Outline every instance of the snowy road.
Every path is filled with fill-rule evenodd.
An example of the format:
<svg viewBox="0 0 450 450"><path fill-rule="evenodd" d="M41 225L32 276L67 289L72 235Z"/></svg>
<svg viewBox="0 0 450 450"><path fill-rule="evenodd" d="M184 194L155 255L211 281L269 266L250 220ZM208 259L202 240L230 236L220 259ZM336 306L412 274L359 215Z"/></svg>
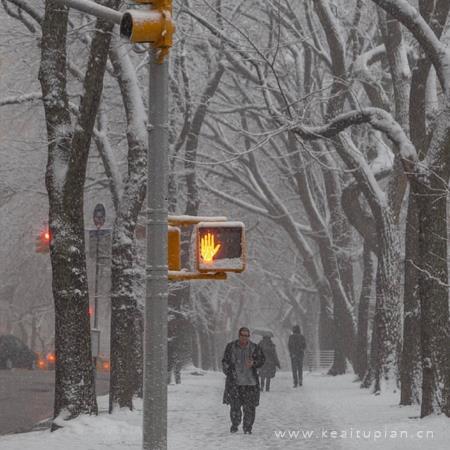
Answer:
<svg viewBox="0 0 450 450"><path fill-rule="evenodd" d="M47 419L53 415L54 389L54 372L50 371L30 370L15 369L11 370L0 370L0 435L11 433L17 433L31 430L36 423L42 420ZM109 374L99 373L97 379L96 387L98 395L103 395L109 391Z"/></svg>

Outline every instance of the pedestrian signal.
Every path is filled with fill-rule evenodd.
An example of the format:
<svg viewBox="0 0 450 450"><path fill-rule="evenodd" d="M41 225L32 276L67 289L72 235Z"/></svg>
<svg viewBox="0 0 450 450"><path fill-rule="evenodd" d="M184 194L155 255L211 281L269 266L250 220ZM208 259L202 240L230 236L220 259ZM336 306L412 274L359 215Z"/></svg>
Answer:
<svg viewBox="0 0 450 450"><path fill-rule="evenodd" d="M245 268L246 261L245 240L245 228L243 222L202 222L196 225L196 243L197 255L196 253L197 269L200 272L242 272Z"/></svg>

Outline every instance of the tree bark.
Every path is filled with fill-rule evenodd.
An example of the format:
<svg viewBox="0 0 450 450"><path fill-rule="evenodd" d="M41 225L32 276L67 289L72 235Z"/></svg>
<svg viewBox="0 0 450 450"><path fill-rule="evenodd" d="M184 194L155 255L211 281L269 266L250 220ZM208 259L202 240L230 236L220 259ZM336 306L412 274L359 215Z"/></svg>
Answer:
<svg viewBox="0 0 450 450"><path fill-rule="evenodd" d="M400 276L400 249L398 232L390 211L384 209L376 219L379 232L379 244L378 267L376 279L376 301L374 323L376 328L375 361L374 373L375 377L375 391L388 389L395 390L398 380L398 354L400 339L400 304L399 300Z"/></svg>
<svg viewBox="0 0 450 450"><path fill-rule="evenodd" d="M358 322L356 344L354 369L360 380L363 380L369 366L368 355L368 348L369 338L368 334L369 316L369 308L372 295L375 274L376 268L373 255L370 247L366 244L364 244L363 257L363 274L362 285L358 309Z"/></svg>
<svg viewBox="0 0 450 450"><path fill-rule="evenodd" d="M127 120L128 172L122 195L119 202L113 229L111 269L111 369L109 407L111 413L115 406L133 408L133 395L140 390L139 369L143 353L139 354L136 349L142 347L141 342L142 338L139 334L144 329L135 325L141 314L138 308L136 295L135 238L135 231L138 218L145 196L147 167L147 138L144 120L144 108L135 71L127 55L122 52L120 43L116 42L109 54L121 92Z"/></svg>
<svg viewBox="0 0 450 450"><path fill-rule="evenodd" d="M414 185L416 199L419 215L419 227L418 242L419 246L418 289L420 300L421 322L421 349L423 377L422 386L421 418L440 411L449 412L449 363L448 359L449 339L448 271L447 264L447 198L446 187L438 176L432 176L428 184Z"/></svg>
<svg viewBox="0 0 450 450"><path fill-rule="evenodd" d="M418 242L418 214L416 202L416 197L410 189L406 222L405 247L405 264L404 287L403 316L403 345L402 349L400 371L401 392L400 405L409 405L420 402L421 377L420 308L420 304L418 296L418 279L419 273L417 267L420 266Z"/></svg>
<svg viewBox="0 0 450 450"><path fill-rule="evenodd" d="M104 74L112 26L101 20L97 21L95 34L93 39L83 87L83 96L80 103L77 126L72 130L66 86L66 42L68 10L57 2L47 0L44 19L42 27L41 62L39 77L42 89L48 136L48 159L46 175L46 184L49 197L49 222L52 239L51 245L52 283L55 306L55 351L56 355L54 416L69 419L84 413L97 413L93 365L91 358L89 306L85 253L83 209L83 194L88 154L96 115L102 91Z"/></svg>

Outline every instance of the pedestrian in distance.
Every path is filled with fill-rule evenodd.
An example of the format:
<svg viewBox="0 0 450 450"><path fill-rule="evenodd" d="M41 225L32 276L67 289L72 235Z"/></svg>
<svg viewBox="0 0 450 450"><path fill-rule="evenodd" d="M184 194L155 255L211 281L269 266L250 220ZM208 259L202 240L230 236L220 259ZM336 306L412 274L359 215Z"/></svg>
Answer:
<svg viewBox="0 0 450 450"><path fill-rule="evenodd" d="M293 387L302 386L303 382L303 364L304 354L306 347L306 342L305 338L301 333L300 327L296 324L292 329L292 333L289 337L288 344L288 348L291 360L293 379Z"/></svg>
<svg viewBox="0 0 450 450"><path fill-rule="evenodd" d="M260 383L260 388L261 392L264 391L264 386L267 393L270 389L271 379L275 377L277 367L280 370L280 364L276 350L276 347L269 336L263 336L262 340L260 341L259 345L264 355L265 359L264 365L259 369Z"/></svg>
<svg viewBox="0 0 450 450"><path fill-rule="evenodd" d="M255 416L256 408L259 404L260 391L257 371L264 363L264 355L259 346L250 340L250 331L246 326L239 329L239 338L227 344L225 350L222 362L222 367L223 371L226 376L225 387L223 398L223 403L230 405L231 433L237 432L243 415L243 430L245 434L251 434Z"/></svg>

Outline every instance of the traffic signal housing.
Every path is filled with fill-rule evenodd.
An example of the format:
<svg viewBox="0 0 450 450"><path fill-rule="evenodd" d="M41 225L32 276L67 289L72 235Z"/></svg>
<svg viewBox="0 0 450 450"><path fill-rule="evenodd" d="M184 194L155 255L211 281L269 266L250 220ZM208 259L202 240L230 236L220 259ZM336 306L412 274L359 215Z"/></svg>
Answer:
<svg viewBox="0 0 450 450"><path fill-rule="evenodd" d="M241 222L201 222L196 225L196 259L198 272L241 272L245 270L246 260L245 225Z"/></svg>
<svg viewBox="0 0 450 450"><path fill-rule="evenodd" d="M124 37L128 38L131 43L152 43L156 48L169 49L173 44L173 36L175 32L175 24L172 18L172 0L162 0L144 1L137 1L137 3L144 4L151 4L153 9L132 9L128 10L123 14L120 26L120 34Z"/></svg>
<svg viewBox="0 0 450 450"><path fill-rule="evenodd" d="M177 271L181 270L181 231L179 227L172 226L168 225L168 269L171 271ZM144 225L138 224L136 228L136 239L145 239L146 233L146 229Z"/></svg>
<svg viewBox="0 0 450 450"><path fill-rule="evenodd" d="M48 227L43 230L40 233L36 240L36 244L35 251L37 253L49 253L50 249L50 247L51 235L49 230Z"/></svg>
<svg viewBox="0 0 450 450"><path fill-rule="evenodd" d="M168 226L168 269L170 270L177 271L181 270L181 233L180 228L172 226Z"/></svg>

